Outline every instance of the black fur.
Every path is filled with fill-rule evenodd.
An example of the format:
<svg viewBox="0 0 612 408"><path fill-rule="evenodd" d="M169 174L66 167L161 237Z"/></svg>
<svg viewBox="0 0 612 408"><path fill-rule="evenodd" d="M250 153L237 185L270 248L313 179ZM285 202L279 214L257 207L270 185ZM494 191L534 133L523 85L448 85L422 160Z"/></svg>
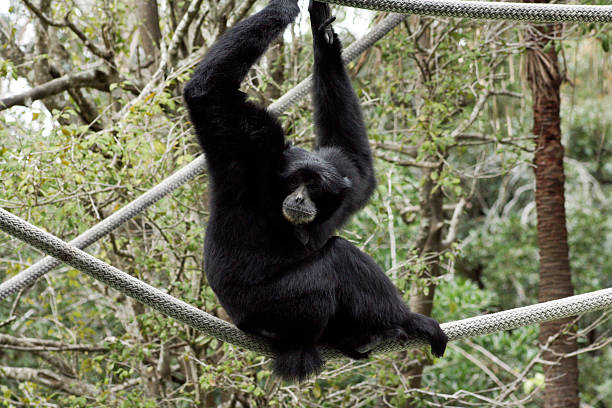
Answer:
<svg viewBox="0 0 612 408"><path fill-rule="evenodd" d="M211 186L211 211L205 242L205 268L209 283L236 325L245 331L269 337L276 355L274 372L286 380L301 380L321 370L323 363L315 345L329 345L354 358L366 358L371 345L387 337L421 336L430 341L434 355L443 355L447 338L433 319L410 312L392 283L371 258L347 241L332 234L366 203L376 185L371 154L359 104L341 59L341 44L331 27L330 11L326 4L315 2L310 7L315 53L314 76L314 98L317 141L313 153L286 144L279 121L262 108L248 101L238 87L250 68L273 41L299 13L296 0L272 0L267 7L233 27L212 46L183 91L201 145L207 157ZM313 194L317 209L315 221L305 225L293 225L282 216L281 205L292 189L291 183L295 177L315 179Z"/></svg>

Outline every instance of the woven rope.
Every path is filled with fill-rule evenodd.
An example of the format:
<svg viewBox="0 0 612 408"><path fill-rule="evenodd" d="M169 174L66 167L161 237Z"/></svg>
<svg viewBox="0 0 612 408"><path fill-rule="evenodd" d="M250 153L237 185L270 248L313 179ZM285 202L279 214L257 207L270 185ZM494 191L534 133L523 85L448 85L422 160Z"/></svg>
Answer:
<svg viewBox="0 0 612 408"><path fill-rule="evenodd" d="M201 156L166 179L149 191L71 241L70 244L78 248L83 249L94 243L149 207L153 204L202 172L206 167L205 157ZM35 283L39 278L62 263L53 257L45 257L17 275L0 284L0 302L14 293ZM343 56L346 63L358 56L401 22L407 16L399 14L394 14L386 18L374 27L364 36L352 44L344 51ZM312 78L309 77L268 107L269 112L279 115L308 94L312 85Z"/></svg>
<svg viewBox="0 0 612 408"><path fill-rule="evenodd" d="M462 0L321 0L325 2L346 6L368 9L401 13L433 16L464 17L482 19L492 19L526 21L543 22L612 22L612 6L599 6L527 3L495 2L466 1Z"/></svg>
<svg viewBox="0 0 612 408"><path fill-rule="evenodd" d="M205 160L200 157L122 209L72 241L70 245L1 209L0 214L0 228L118 290L165 314L219 339L269 355L269 349L265 340L242 332L230 324L166 294L111 266L81 251L78 247L86 247L122 224L201 172L205 167ZM325 0L331 3L355 7L422 15L535 21L612 22L612 6L551 5L546 4L498 3L442 0ZM444 324L441 326L451 341L561 318L585 312L607 308L612 305L612 288L599 291L498 313ZM60 263L52 258L45 258L0 286L0 300L13 293L33 283L41 276ZM346 49L344 55L345 61L352 60L402 21L406 16L390 15L363 38ZM268 108L272 112L278 114L308 94L313 78L308 78ZM378 346L376 352L392 351L409 346L420 346L426 343L420 339L413 339L407 345L390 341ZM325 359L339 356L335 350L322 349Z"/></svg>
<svg viewBox="0 0 612 408"><path fill-rule="evenodd" d="M75 268L166 315L219 339L270 356L270 349L265 339L244 333L231 324L215 317L165 293L107 264L50 234L43 231L7 211L0 209L0 229L59 259ZM530 324L558 319L612 307L612 288L492 314L441 324L450 341L516 328ZM427 344L421 339L415 338L406 343L389 341L379 345L373 352L389 352L411 347L419 347ZM333 349L322 348L322 354L325 359L341 357L340 353Z"/></svg>

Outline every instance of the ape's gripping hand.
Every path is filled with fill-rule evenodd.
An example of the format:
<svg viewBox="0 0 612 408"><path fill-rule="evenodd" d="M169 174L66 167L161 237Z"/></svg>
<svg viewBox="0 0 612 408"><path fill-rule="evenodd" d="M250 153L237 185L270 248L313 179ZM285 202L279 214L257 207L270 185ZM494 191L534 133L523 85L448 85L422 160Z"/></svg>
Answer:
<svg viewBox="0 0 612 408"><path fill-rule="evenodd" d="M337 36L334 31L331 24L336 20L336 17L332 16L330 6L326 3L310 0L309 9L313 37L315 44L324 41L329 45L331 45L338 40Z"/></svg>
<svg viewBox="0 0 612 408"><path fill-rule="evenodd" d="M197 100L205 95L215 93L219 95L238 90L241 82L247 74L252 65L260 58L267 49L272 41L281 34L284 30L299 15L299 8L296 0L271 0L267 7L239 23L225 33L211 46L206 55L197 67L191 80L185 87L184 92L185 98L190 109L203 108Z"/></svg>

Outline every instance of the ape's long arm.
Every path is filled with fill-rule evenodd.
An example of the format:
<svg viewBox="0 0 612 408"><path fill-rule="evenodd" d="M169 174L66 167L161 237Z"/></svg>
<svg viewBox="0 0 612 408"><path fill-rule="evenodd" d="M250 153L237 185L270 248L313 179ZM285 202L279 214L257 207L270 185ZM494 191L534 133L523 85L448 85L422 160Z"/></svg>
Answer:
<svg viewBox="0 0 612 408"><path fill-rule="evenodd" d="M355 209L361 207L368 199L374 185L374 175L370 148L358 98L355 93L341 57L342 46L340 41L329 25L331 15L328 4L312 1L310 7L311 21L313 34L314 50L314 82L313 95L315 110L315 121L317 136L317 148L333 147L338 148L349 157L351 164L355 166L358 174L353 176L352 183L357 197L352 197L357 200Z"/></svg>
<svg viewBox="0 0 612 408"><path fill-rule="evenodd" d="M295 18L299 13L299 8L296 0L271 0L267 7L239 23L219 38L211 47L197 68L192 78L186 86L184 91L187 102L194 98L200 97L212 91L236 90L252 66L262 55L267 49L269 45Z"/></svg>
<svg viewBox="0 0 612 408"><path fill-rule="evenodd" d="M267 7L239 23L224 34L212 45L184 89L184 96L201 145L207 156L209 172L215 181L226 185L230 195L251 187L266 185L265 175L278 162L285 144L283 131L276 118L263 108L248 101L245 94L239 90L239 86L251 67L262 55L271 43L295 18L299 12L296 0L271 0ZM231 178L237 181L233 183L222 183ZM240 162L238 167L233 161Z"/></svg>
<svg viewBox="0 0 612 408"><path fill-rule="evenodd" d="M315 123L317 135L317 150L321 157L333 164L342 175L350 180L350 187L343 195L338 206L330 216L308 227L311 247L318 248L358 210L366 204L376 185L370 148L358 98L353 89L341 57L342 46L338 38L329 25L332 21L329 5L311 0L310 11L314 45L314 80L313 97L315 108Z"/></svg>

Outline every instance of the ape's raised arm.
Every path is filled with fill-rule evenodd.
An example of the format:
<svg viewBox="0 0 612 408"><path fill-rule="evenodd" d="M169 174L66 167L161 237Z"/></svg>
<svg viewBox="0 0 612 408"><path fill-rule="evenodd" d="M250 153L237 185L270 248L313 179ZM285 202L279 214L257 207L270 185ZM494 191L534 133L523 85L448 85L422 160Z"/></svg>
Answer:
<svg viewBox="0 0 612 408"><path fill-rule="evenodd" d="M214 183L233 177L241 183L228 183L233 195L238 187L266 184L259 176L267 172L279 161L285 144L283 131L276 118L263 108L246 100L245 94L239 90L239 86L251 67L262 55L271 43L295 18L299 12L296 0L271 0L267 7L239 23L224 34L212 45L196 69L192 78L184 88L184 96L200 143L207 156L209 173L213 176ZM233 161L239 162L240 166L233 165ZM252 179L244 176L246 172Z"/></svg>
<svg viewBox="0 0 612 408"><path fill-rule="evenodd" d="M312 1L309 8L311 19L314 47L314 82L313 95L315 111L315 123L317 135L317 147L325 157L325 148L338 148L347 156L351 164L356 168L357 174L345 174L351 178L354 196L350 200L351 212L363 206L372 192L375 182L370 148L358 98L354 91L341 57L342 45L330 25L333 20L328 4ZM343 163L336 163L340 168Z"/></svg>
<svg viewBox="0 0 612 408"><path fill-rule="evenodd" d="M197 68L192 78L185 87L184 92L187 103L196 98L215 91L236 90L252 66L262 55L267 49L269 45L295 18L299 13L299 8L296 0L271 0L267 7L239 23L219 38L211 47Z"/></svg>

